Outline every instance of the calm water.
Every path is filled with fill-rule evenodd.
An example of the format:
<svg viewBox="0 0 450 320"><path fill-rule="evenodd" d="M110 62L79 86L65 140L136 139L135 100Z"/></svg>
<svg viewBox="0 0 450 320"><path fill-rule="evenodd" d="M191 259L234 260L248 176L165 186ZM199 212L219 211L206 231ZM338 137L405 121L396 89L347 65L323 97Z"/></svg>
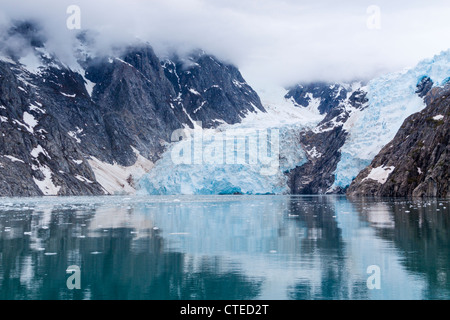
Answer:
<svg viewBox="0 0 450 320"><path fill-rule="evenodd" d="M218 197L149 197L0 199L0 299L279 299L450 299L450 200L349 200L344 197L222 196ZM66 285L68 266L77 265L81 270L81 290L69 290ZM381 272L381 290L369 290L367 267L377 265Z"/></svg>

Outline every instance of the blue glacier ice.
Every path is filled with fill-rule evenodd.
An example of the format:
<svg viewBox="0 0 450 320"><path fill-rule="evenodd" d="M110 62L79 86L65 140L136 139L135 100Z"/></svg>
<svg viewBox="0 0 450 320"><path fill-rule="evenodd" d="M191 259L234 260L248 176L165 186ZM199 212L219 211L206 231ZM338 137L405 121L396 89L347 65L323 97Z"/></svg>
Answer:
<svg viewBox="0 0 450 320"><path fill-rule="evenodd" d="M435 86L441 86L449 80L450 72L450 49L430 59L423 60L416 67L402 72L385 75L370 81L367 87L369 103L369 107L355 116L359 117L352 127L348 128L349 136L341 150L342 156L335 173L335 182L334 187L347 187L358 174L370 163L383 147L393 139L407 117L424 109L425 105L423 100L416 93L417 85L423 77L427 76L431 78Z"/></svg>
<svg viewBox="0 0 450 320"><path fill-rule="evenodd" d="M242 194L252 195L265 194L285 194L289 193L285 172L296 167L304 164L307 160L305 152L299 147L299 128L295 126L285 126L280 128L273 128L261 130L250 128L240 129L237 135L226 136L223 130L204 130L202 138L196 139L194 134L190 134L188 139L172 144L148 175L140 180L140 192L153 195L199 195ZM266 145L262 146L258 144L259 148L249 148L249 139L254 138L256 142L257 136L264 138L269 136L273 138L260 141L266 141ZM217 149L218 159L213 152L205 151L216 141L221 143ZM276 161L272 162L261 161L261 151ZM228 143L232 143L232 160L226 161L229 154L226 148ZM238 153L241 157L241 162L237 161ZM196 147L201 140L201 148ZM178 153L176 148L184 151ZM180 161L181 157L187 161ZM232 125L227 129L233 129Z"/></svg>

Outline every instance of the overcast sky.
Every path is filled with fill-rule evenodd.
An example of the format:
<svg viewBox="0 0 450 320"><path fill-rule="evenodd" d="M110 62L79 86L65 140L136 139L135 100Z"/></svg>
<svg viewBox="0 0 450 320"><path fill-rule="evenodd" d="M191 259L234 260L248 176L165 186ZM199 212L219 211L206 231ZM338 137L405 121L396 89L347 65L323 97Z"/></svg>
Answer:
<svg viewBox="0 0 450 320"><path fill-rule="evenodd" d="M400 70L409 66L413 66L420 60L434 55L450 48L450 0L417 1L413 0L331 1L271 0L72 0L0 0L0 24L6 24L11 19L33 18L42 22L50 34L51 47L62 52L67 49L74 32L66 28L67 6L74 4L81 8L81 28L98 30L101 36L98 45L106 47L112 43L124 43L136 37L151 43L159 53L169 47L183 51L200 48L238 66L250 83L266 82L286 85L296 82L304 82L320 80L331 81L346 81L362 78L368 79L385 72ZM372 15L366 11L371 4L380 7L381 29L368 29L367 22Z"/></svg>

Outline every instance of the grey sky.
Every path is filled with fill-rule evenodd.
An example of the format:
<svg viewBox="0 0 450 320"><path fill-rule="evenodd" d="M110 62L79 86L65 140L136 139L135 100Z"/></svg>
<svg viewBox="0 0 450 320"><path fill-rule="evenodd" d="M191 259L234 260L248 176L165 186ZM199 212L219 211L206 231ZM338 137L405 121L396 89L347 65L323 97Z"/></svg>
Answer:
<svg viewBox="0 0 450 320"><path fill-rule="evenodd" d="M286 85L294 82L323 80L330 81L346 81L359 78L370 78L384 72L400 70L450 47L448 37L450 33L450 0L414 1L387 1L383 0L361 1L350 1L238 0L68 0L0 0L0 24L7 23L9 19L34 17L44 24L51 36L52 49L67 53L73 31L66 29L66 8L73 3L81 8L82 29L96 29L101 35L99 46L105 48L114 43L128 42L135 37L148 41L160 52L170 47L183 51L198 47L238 66L251 83L274 83ZM366 23L369 16L366 11L370 5L377 5L381 10L381 30L370 30Z"/></svg>

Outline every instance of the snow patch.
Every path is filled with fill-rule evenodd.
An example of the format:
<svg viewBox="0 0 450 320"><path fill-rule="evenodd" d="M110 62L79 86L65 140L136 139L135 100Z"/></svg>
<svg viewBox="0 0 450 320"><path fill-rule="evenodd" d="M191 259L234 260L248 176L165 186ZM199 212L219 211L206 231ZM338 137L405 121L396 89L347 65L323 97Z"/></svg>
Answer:
<svg viewBox="0 0 450 320"><path fill-rule="evenodd" d="M80 175L76 175L75 178L80 181L83 182L91 184L95 183L94 182Z"/></svg>
<svg viewBox="0 0 450 320"><path fill-rule="evenodd" d="M190 92L194 94L195 95L201 96L201 94L197 91L194 89L190 88L189 91Z"/></svg>
<svg viewBox="0 0 450 320"><path fill-rule="evenodd" d="M7 158L13 162L19 162L24 164L26 163L22 160L12 156L8 155L4 155L3 157Z"/></svg>
<svg viewBox="0 0 450 320"><path fill-rule="evenodd" d="M200 110L204 107L203 106L208 102L204 101L203 101L201 105L192 112L195 114Z"/></svg>
<svg viewBox="0 0 450 320"><path fill-rule="evenodd" d="M31 73L36 74L38 74L42 65L42 61L32 52L30 52L27 56L20 58L19 62L23 65L23 67Z"/></svg>
<svg viewBox="0 0 450 320"><path fill-rule="evenodd" d="M86 83L85 82L85 87L90 97L92 97L93 90L96 84L92 82L86 78L84 76L84 79Z"/></svg>
<svg viewBox="0 0 450 320"><path fill-rule="evenodd" d="M320 115L320 113L306 108L299 108L291 101L284 98L289 91L281 87L266 86L257 88L255 89L260 97L266 112L261 111L255 107L255 111L248 114L243 118L240 127L251 127L261 129L273 127L279 127L293 125L298 125L307 128L313 128L324 119L325 115Z"/></svg>
<svg viewBox="0 0 450 320"><path fill-rule="evenodd" d="M317 151L315 146L311 150L307 151L306 151L308 155L312 158L321 158L322 156L322 154Z"/></svg>
<svg viewBox="0 0 450 320"><path fill-rule="evenodd" d="M117 194L136 194L136 189L134 182L138 180L151 170L154 164L149 160L140 155L139 151L133 148L133 150L137 156L137 160L135 164L129 167L122 166L115 163L111 164L101 161L94 157L88 160L89 163L95 175L97 181L103 188L106 194L112 195Z"/></svg>
<svg viewBox="0 0 450 320"><path fill-rule="evenodd" d="M235 86L239 88L242 88L246 85L248 85L244 82L239 82L238 80L234 79L232 81Z"/></svg>
<svg viewBox="0 0 450 320"><path fill-rule="evenodd" d="M395 167L391 166L392 167L387 167L383 166L377 168L373 168L368 176L364 179L361 181L363 182L369 179L374 180L381 184L385 184L390 175L395 169Z"/></svg>
<svg viewBox="0 0 450 320"><path fill-rule="evenodd" d="M67 97L72 98L76 97L76 94L69 94L62 92L59 93L62 94L62 95Z"/></svg>
<svg viewBox="0 0 450 320"><path fill-rule="evenodd" d="M32 111L38 112L43 114L47 113L42 109L40 107L42 107L42 104L39 105L41 106L39 107L33 104L30 104L29 108L31 112Z"/></svg>
<svg viewBox="0 0 450 320"><path fill-rule="evenodd" d="M4 62L10 63L11 64L16 65L16 62L11 59L8 57L0 56L0 60Z"/></svg>
<svg viewBox="0 0 450 320"><path fill-rule="evenodd" d="M45 165L41 165L41 166L37 168L34 166L33 170L40 170L44 176L44 180L41 181L33 177L33 179L35 183L43 193L46 196L56 196L61 188L60 186L57 186L53 183L52 178L53 173L52 172L49 167Z"/></svg>
<svg viewBox="0 0 450 320"><path fill-rule="evenodd" d="M438 121L440 121L444 119L444 116L442 115L438 115L434 117L433 116L433 120Z"/></svg>
<svg viewBox="0 0 450 320"><path fill-rule="evenodd" d="M48 155L48 153L42 148L43 147L39 145L30 152L32 153L30 153L33 158L38 158L39 156L39 154L45 154L43 155L50 159L52 158Z"/></svg>
<svg viewBox="0 0 450 320"><path fill-rule="evenodd" d="M24 112L23 116L23 120L25 124L28 131L33 134L34 133L34 129L38 122L34 117L34 116L28 113L29 112Z"/></svg>
<svg viewBox="0 0 450 320"><path fill-rule="evenodd" d="M305 108L313 112L317 112L320 113L318 108L320 107L322 101L321 98L314 98L314 97L312 93L307 93L305 96L305 98L309 99L309 103L307 107Z"/></svg>
<svg viewBox="0 0 450 320"><path fill-rule="evenodd" d="M81 141L79 137L77 136L83 132L83 129L81 129L78 127L75 128L78 130L74 131L69 131L68 134L71 138L75 139L77 143L81 143Z"/></svg>

